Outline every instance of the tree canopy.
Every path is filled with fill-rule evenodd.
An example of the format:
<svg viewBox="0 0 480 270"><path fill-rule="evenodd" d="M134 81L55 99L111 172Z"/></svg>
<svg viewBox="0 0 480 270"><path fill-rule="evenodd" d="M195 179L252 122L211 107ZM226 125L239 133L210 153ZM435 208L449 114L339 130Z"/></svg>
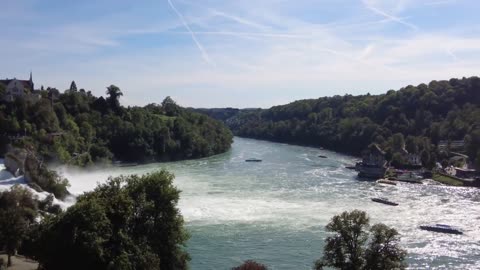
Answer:
<svg viewBox="0 0 480 270"><path fill-rule="evenodd" d="M480 155L480 78L472 77L445 81L434 81L416 86L409 85L397 91L392 90L380 95L361 95L357 96L347 95L301 100L268 109L256 109L236 110L229 108L221 110L217 109L208 110L202 109L198 111L224 121L236 135L267 140L325 147L333 150L357 155L370 144L375 142L388 152L388 156L392 157L402 142L408 143L409 151L421 155L423 166L431 167L440 159L437 147L440 141L466 140L469 158L473 161Z"/></svg>
<svg viewBox="0 0 480 270"><path fill-rule="evenodd" d="M11 266L11 256L15 255L22 242L25 238L37 215L37 209L38 207L36 202L33 198L31 193L27 190L18 186L14 186L11 190L2 192L0 194L0 250L5 250L8 256L8 261L7 265Z"/></svg>
<svg viewBox="0 0 480 270"><path fill-rule="evenodd" d="M40 91L42 98L37 102L19 97L13 102L0 101L0 155L4 154L8 144L31 148L46 162L55 161L82 166L97 162L108 162L112 160L136 162L165 161L205 157L224 152L230 148L232 141L232 134L223 124L204 115L185 110L168 97L164 100L163 105L151 104L144 107L124 107L120 105L119 98L123 92L116 86L112 85L107 88L107 98L93 96L90 92L65 90L64 94L53 88L48 88L44 91Z"/></svg>
<svg viewBox="0 0 480 270"><path fill-rule="evenodd" d="M71 91L77 91L77 87L75 81L72 81L69 89Z"/></svg>
<svg viewBox="0 0 480 270"><path fill-rule="evenodd" d="M327 231L334 234L328 237L324 248L324 254L322 258L316 262L315 269L319 270L325 267L331 267L344 270L372 270L405 269L406 265L405 261L406 252L399 247L399 235L396 230L383 224L376 224L370 227L369 222L369 218L365 212L357 210L350 212L344 212L333 217L326 227Z"/></svg>
<svg viewBox="0 0 480 270"><path fill-rule="evenodd" d="M111 178L107 183L99 186L93 191L80 196L77 203L65 212L57 216L46 220L41 226L35 245L34 256L45 269L53 270L58 269L157 269L187 269L189 257L184 249L188 236L184 228L184 222L177 206L180 192L174 187L172 183L174 176L166 171L161 171L141 176L135 176Z"/></svg>
<svg viewBox="0 0 480 270"><path fill-rule="evenodd" d="M260 263L256 262L252 260L247 260L242 264L236 267L233 267L232 270L268 270L268 268L264 265Z"/></svg>
<svg viewBox="0 0 480 270"><path fill-rule="evenodd" d="M108 96L107 101L112 109L117 109L120 107L120 103L119 100L122 95L123 97L123 94L119 87L118 87L114 85L110 85L107 89L106 93Z"/></svg>

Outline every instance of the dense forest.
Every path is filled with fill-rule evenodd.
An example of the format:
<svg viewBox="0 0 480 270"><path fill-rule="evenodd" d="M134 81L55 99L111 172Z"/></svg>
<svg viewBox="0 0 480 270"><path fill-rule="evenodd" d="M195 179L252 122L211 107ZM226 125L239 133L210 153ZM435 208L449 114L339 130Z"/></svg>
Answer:
<svg viewBox="0 0 480 270"><path fill-rule="evenodd" d="M0 101L0 157L7 151L7 145L19 146L35 153L45 161L52 161L83 166L94 163L115 161L134 162L164 161L204 157L224 152L230 148L232 140L232 134L221 122L183 108L178 105L169 97L165 98L161 104L152 103L143 107L124 107L120 105L120 98L123 94L119 88L113 85L109 86L106 91L107 97L96 97L83 89L77 90L76 84L72 81L71 88L62 93L52 87L34 92L42 97L37 99L18 97L12 102ZM0 86L0 96L5 90L5 86Z"/></svg>
<svg viewBox="0 0 480 270"><path fill-rule="evenodd" d="M297 144L320 146L337 151L358 155L371 143L377 143L386 150L391 159L399 147L405 147L409 152L421 155L423 164L430 167L441 159L437 146L440 141L464 140L468 156L480 167L480 78L473 77L444 81L434 81L416 86L409 85L397 91L391 90L385 94L377 95L368 94L359 96L346 95L296 101L286 105L273 107L269 109L245 110L225 109L223 115L219 109L198 111L224 121L236 135L241 136Z"/></svg>

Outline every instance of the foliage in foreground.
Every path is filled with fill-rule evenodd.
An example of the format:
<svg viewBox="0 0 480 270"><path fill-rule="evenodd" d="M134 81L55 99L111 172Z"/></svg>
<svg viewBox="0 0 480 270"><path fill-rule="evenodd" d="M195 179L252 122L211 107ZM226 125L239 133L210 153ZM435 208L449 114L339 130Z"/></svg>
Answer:
<svg viewBox="0 0 480 270"><path fill-rule="evenodd" d="M35 238L30 245L30 256L37 260L44 269L52 270L71 269L75 270L94 269L186 269L189 257L184 248L188 236L183 226L184 222L177 207L180 192L172 185L173 175L165 171L161 171L141 176L133 176L113 178L106 183L99 186L93 191L79 197L78 202L64 213L50 219L46 219L34 234Z"/></svg>
<svg viewBox="0 0 480 270"><path fill-rule="evenodd" d="M29 154L25 161L25 177L29 180L28 184L34 189L39 192L45 191L50 193L54 195L57 199L63 199L70 194L67 189L69 186L68 180L62 177L56 172L47 168L37 160L35 156Z"/></svg>
<svg viewBox="0 0 480 270"><path fill-rule="evenodd" d="M334 233L333 235L327 238L323 257L315 263L314 269L320 270L326 267L331 267L344 270L373 270L406 269L406 263L404 262L407 252L399 247L399 235L396 230L383 224L376 224L370 227L369 222L369 218L365 212L357 210L350 212L343 212L342 214L334 216L330 222L326 227L327 231Z"/></svg>
<svg viewBox="0 0 480 270"><path fill-rule="evenodd" d="M33 198L31 193L27 190L18 186L14 186L11 190L2 192L0 194L0 250L5 250L8 257L7 265L11 266L11 256L15 255L20 246L27 235L28 232L33 225L37 216L37 204Z"/></svg>
<svg viewBox="0 0 480 270"><path fill-rule="evenodd" d="M247 260L249 261L246 261L242 264L239 266L232 268L232 270L267 270L268 268L264 265L251 260Z"/></svg>

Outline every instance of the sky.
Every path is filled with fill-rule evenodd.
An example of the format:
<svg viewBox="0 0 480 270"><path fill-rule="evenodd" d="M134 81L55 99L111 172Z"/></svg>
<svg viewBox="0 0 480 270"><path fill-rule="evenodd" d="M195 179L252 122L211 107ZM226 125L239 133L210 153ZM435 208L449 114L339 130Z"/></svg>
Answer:
<svg viewBox="0 0 480 270"><path fill-rule="evenodd" d="M106 86L115 84L125 93L120 102L125 105L144 105L150 103L161 103L164 97L171 96L182 106L213 107L266 108L300 99L349 94L376 94L403 87L437 80L480 75L480 1L476 0L140 0L0 0L1 7L0 18L0 78L27 79L31 70L36 86L55 87L62 91L68 88L73 79L79 88L93 91L96 96L105 95Z"/></svg>

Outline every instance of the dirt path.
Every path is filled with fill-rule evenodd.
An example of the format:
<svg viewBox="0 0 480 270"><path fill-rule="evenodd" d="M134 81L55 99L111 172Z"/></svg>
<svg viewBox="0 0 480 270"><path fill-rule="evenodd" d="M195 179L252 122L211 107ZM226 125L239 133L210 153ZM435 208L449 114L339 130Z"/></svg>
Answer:
<svg viewBox="0 0 480 270"><path fill-rule="evenodd" d="M26 258L19 256L16 256L12 257L12 266L6 269L11 270L36 270L38 267L38 263L34 261L26 259ZM7 256L5 255L0 255L0 258L3 258L5 263L7 262Z"/></svg>

